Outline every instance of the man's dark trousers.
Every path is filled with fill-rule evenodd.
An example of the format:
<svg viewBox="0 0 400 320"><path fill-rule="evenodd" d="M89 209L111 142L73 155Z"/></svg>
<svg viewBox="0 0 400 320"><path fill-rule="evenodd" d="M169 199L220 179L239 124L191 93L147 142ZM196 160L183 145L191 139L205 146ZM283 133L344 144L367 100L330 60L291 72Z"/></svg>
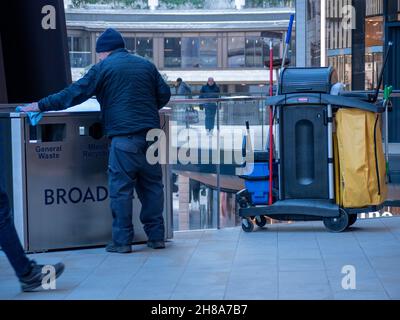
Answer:
<svg viewBox="0 0 400 320"><path fill-rule="evenodd" d="M149 240L154 241L164 240L164 227L163 210L164 198L162 178L162 170L160 164L149 165L146 157L147 144L144 133L130 136L117 136L112 138L109 161L109 182L111 206L113 218L112 232L113 242L117 245L129 245L133 242L134 232L132 222L132 207L133 191L135 189L142 206L140 214L140 219L144 226L144 230Z"/></svg>
<svg viewBox="0 0 400 320"><path fill-rule="evenodd" d="M206 130L213 130L215 125L215 118L217 110L217 105L215 104L206 104L205 107L205 126Z"/></svg>
<svg viewBox="0 0 400 320"><path fill-rule="evenodd" d="M0 185L0 245L5 253L15 271L16 275L20 277L27 274L30 271L31 265L29 260L26 256L24 252L17 234L12 217L10 212L9 201L7 195Z"/></svg>

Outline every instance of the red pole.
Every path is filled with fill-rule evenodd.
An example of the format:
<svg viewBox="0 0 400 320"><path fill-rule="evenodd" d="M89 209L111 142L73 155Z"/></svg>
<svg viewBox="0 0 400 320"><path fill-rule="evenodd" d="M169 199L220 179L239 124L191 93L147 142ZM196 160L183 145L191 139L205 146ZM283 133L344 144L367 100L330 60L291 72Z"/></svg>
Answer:
<svg viewBox="0 0 400 320"><path fill-rule="evenodd" d="M270 106L269 121L269 197L268 201L269 205L272 205L272 197L273 175L273 122L273 108L274 107ZM270 68L269 95L273 97L273 52L272 41L271 39L269 43L270 49L269 66Z"/></svg>

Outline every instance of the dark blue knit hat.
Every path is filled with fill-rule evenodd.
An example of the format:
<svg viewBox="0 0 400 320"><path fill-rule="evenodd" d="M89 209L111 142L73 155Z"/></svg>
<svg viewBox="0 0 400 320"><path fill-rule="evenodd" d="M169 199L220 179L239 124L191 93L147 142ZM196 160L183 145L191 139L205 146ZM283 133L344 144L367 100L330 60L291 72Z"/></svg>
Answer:
<svg viewBox="0 0 400 320"><path fill-rule="evenodd" d="M122 36L119 32L112 28L108 28L103 32L97 40L96 45L96 53L112 51L121 48L125 48L125 44L124 40Z"/></svg>

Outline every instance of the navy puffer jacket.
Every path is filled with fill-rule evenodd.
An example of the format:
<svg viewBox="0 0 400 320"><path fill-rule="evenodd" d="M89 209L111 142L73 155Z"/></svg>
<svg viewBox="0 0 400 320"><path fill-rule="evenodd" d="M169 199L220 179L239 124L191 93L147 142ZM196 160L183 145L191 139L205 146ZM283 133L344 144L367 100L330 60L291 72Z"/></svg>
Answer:
<svg viewBox="0 0 400 320"><path fill-rule="evenodd" d="M93 66L84 77L77 81L58 93L49 96L39 101L39 108L43 111L62 110L81 103L95 95L101 107L106 135L110 137L118 135L127 135L154 128L160 128L159 110L168 103L171 95L169 86L165 82L154 65L145 59L131 54L125 49L119 49L112 52L107 58Z"/></svg>

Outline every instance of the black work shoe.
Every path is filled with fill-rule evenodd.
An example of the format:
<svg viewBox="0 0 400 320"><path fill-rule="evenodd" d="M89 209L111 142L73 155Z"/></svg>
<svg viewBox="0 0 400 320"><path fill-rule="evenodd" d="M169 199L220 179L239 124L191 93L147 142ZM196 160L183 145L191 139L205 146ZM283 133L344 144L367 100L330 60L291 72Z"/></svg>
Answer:
<svg viewBox="0 0 400 320"><path fill-rule="evenodd" d="M130 253L132 252L132 248L131 245L117 245L112 242L113 243L109 243L106 247L106 251L108 252L117 253Z"/></svg>
<svg viewBox="0 0 400 320"><path fill-rule="evenodd" d="M49 272L41 273L45 265L38 265L35 261L31 261L31 271L25 276L19 278L20 282L22 291L29 292L34 290L42 285L42 281L44 277L49 275ZM50 266L54 267L55 273L55 278L58 278L63 272L66 266L62 263L58 263ZM44 282L47 283L47 281Z"/></svg>
<svg viewBox="0 0 400 320"><path fill-rule="evenodd" d="M147 246L154 249L164 249L165 247L165 242L163 240L155 241L150 241L150 239L147 243Z"/></svg>

